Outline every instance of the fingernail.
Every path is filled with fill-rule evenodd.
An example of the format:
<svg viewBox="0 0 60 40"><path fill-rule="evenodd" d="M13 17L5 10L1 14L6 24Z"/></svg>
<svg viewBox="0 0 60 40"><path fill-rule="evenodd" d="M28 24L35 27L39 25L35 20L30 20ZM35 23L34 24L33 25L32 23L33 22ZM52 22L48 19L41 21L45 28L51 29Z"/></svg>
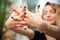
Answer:
<svg viewBox="0 0 60 40"><path fill-rule="evenodd" d="M26 14L26 12L23 13Z"/></svg>
<svg viewBox="0 0 60 40"><path fill-rule="evenodd" d="M14 20L15 20L13 16L10 17Z"/></svg>
<svg viewBox="0 0 60 40"><path fill-rule="evenodd" d="M24 30L27 30L27 28L24 28Z"/></svg>
<svg viewBox="0 0 60 40"><path fill-rule="evenodd" d="M24 30L27 30L28 28L28 26L26 25L24 25Z"/></svg>
<svg viewBox="0 0 60 40"><path fill-rule="evenodd" d="M26 6L23 7L26 8Z"/></svg>
<svg viewBox="0 0 60 40"><path fill-rule="evenodd" d="M16 12L16 8L14 8L13 11Z"/></svg>
<svg viewBox="0 0 60 40"><path fill-rule="evenodd" d="M11 16L12 19L15 17Z"/></svg>
<svg viewBox="0 0 60 40"><path fill-rule="evenodd" d="M20 5L20 8L22 8L22 5Z"/></svg>
<svg viewBox="0 0 60 40"><path fill-rule="evenodd" d="M12 15L11 17L12 19L16 21L18 20L16 19L15 19Z"/></svg>
<svg viewBox="0 0 60 40"><path fill-rule="evenodd" d="M40 6L41 5L38 5L38 9Z"/></svg>
<svg viewBox="0 0 60 40"><path fill-rule="evenodd" d="M24 18L21 19L24 20Z"/></svg>
<svg viewBox="0 0 60 40"><path fill-rule="evenodd" d="M25 5L22 11L22 12L26 11L26 7Z"/></svg>

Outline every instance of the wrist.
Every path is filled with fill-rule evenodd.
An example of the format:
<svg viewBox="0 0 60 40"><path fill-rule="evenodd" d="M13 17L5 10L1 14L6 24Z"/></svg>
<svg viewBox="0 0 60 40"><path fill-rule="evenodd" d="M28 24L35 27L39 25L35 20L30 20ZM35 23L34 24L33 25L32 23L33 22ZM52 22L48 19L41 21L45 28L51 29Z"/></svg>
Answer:
<svg viewBox="0 0 60 40"><path fill-rule="evenodd" d="M41 22L39 26L39 30L43 31L44 32L48 31L49 29L49 24L45 21L44 20L42 21Z"/></svg>

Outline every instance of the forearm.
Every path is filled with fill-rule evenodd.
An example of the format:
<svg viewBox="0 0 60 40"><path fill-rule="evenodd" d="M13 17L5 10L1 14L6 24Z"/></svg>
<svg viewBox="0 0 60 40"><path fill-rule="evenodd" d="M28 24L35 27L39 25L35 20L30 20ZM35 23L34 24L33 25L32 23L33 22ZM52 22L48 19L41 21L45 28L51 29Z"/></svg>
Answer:
<svg viewBox="0 0 60 40"><path fill-rule="evenodd" d="M43 22L40 24L40 28L39 29L50 36L55 37L55 38L60 37L59 34L60 36L60 27L52 25L47 24L49 23Z"/></svg>
<svg viewBox="0 0 60 40"><path fill-rule="evenodd" d="M11 28L11 30L15 31L17 33L28 36L29 39L32 39L34 36L34 31L30 29L24 30L24 28L20 29L22 28L18 27L16 28Z"/></svg>
<svg viewBox="0 0 60 40"><path fill-rule="evenodd" d="M33 30L29 30L31 29L24 30L23 28L18 27L14 28L13 25L13 18L12 20L10 16L9 18L6 22L5 25L7 29L10 29L16 32L17 33L28 36L31 40L32 39L34 35L34 34ZM32 35L32 36L31 37L31 35Z"/></svg>
<svg viewBox="0 0 60 40"><path fill-rule="evenodd" d="M60 28L57 26L50 25L50 26L46 32L47 35L48 33L48 35L56 38L60 38L59 34L60 36Z"/></svg>

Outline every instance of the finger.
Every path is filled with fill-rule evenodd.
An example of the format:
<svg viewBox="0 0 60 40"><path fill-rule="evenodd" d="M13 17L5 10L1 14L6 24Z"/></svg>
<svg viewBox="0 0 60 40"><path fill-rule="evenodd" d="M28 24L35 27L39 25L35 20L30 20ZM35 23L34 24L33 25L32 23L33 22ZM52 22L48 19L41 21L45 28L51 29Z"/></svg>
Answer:
<svg viewBox="0 0 60 40"><path fill-rule="evenodd" d="M24 25L26 23L23 21L19 21L21 22L15 21L14 24L19 25Z"/></svg>
<svg viewBox="0 0 60 40"><path fill-rule="evenodd" d="M26 11L26 6L24 6L22 10L22 12Z"/></svg>
<svg viewBox="0 0 60 40"><path fill-rule="evenodd" d="M23 5L20 5L21 10L23 7Z"/></svg>
<svg viewBox="0 0 60 40"><path fill-rule="evenodd" d="M16 23L14 23L15 21L14 19L13 25L16 29L16 25L15 27Z"/></svg>
<svg viewBox="0 0 60 40"><path fill-rule="evenodd" d="M24 6L23 5L22 12L27 11L25 12L30 12L26 6Z"/></svg>
<svg viewBox="0 0 60 40"><path fill-rule="evenodd" d="M20 5L20 11L22 12L26 11L26 6Z"/></svg>
<svg viewBox="0 0 60 40"><path fill-rule="evenodd" d="M27 12L21 12L23 13L19 15L20 18L25 17L26 13Z"/></svg>
<svg viewBox="0 0 60 40"><path fill-rule="evenodd" d="M26 6L22 6L22 7L20 6L22 10L21 11L22 11L22 13L23 13L22 16L24 16L26 13L30 13L30 11L27 8ZM23 14L24 14L24 15ZM20 16L21 16L21 15Z"/></svg>
<svg viewBox="0 0 60 40"><path fill-rule="evenodd" d="M17 27L23 27L23 26L20 22L14 21L13 26L14 24L15 29Z"/></svg>
<svg viewBox="0 0 60 40"><path fill-rule="evenodd" d="M20 11L22 12L24 8L23 9L23 5L20 5Z"/></svg>
<svg viewBox="0 0 60 40"><path fill-rule="evenodd" d="M14 16L16 17L11 16L12 19L16 21L21 21L23 19L18 17Z"/></svg>
<svg viewBox="0 0 60 40"><path fill-rule="evenodd" d="M37 7L36 5L35 12L36 10L36 15L39 15L40 11L39 13L39 9L40 5L38 5Z"/></svg>
<svg viewBox="0 0 60 40"><path fill-rule="evenodd" d="M38 9L40 6L41 5L38 5Z"/></svg>
<svg viewBox="0 0 60 40"><path fill-rule="evenodd" d="M14 23L15 25L13 26L17 27L21 26L19 27L23 27L28 24L26 23L28 22L23 21L17 22L16 20Z"/></svg>
<svg viewBox="0 0 60 40"><path fill-rule="evenodd" d="M15 28L19 27L23 27L23 25L17 24L14 26Z"/></svg>
<svg viewBox="0 0 60 40"><path fill-rule="evenodd" d="M37 5L35 9L36 11L40 11L39 10L40 5Z"/></svg>
<svg viewBox="0 0 60 40"><path fill-rule="evenodd" d="M23 25L28 25L28 22L26 21L21 21L20 23Z"/></svg>
<svg viewBox="0 0 60 40"><path fill-rule="evenodd" d="M19 15L20 15L20 12L17 12L19 11L15 8L12 10Z"/></svg>
<svg viewBox="0 0 60 40"><path fill-rule="evenodd" d="M25 13L24 18L28 18L32 17L32 13L30 12L26 12L26 15Z"/></svg>
<svg viewBox="0 0 60 40"><path fill-rule="evenodd" d="M25 10L26 12L26 6L21 6L23 5L20 6L21 10L20 9L21 13L20 17L25 17L26 13Z"/></svg>
<svg viewBox="0 0 60 40"><path fill-rule="evenodd" d="M22 27L22 25L18 24L14 26L18 27Z"/></svg>
<svg viewBox="0 0 60 40"><path fill-rule="evenodd" d="M13 23L17 24L21 24L20 21L16 21Z"/></svg>

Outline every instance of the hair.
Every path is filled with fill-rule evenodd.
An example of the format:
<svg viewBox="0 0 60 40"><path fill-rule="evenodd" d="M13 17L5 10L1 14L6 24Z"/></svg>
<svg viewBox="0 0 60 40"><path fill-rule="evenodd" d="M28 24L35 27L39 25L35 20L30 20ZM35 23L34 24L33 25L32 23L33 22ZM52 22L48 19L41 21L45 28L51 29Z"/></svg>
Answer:
<svg viewBox="0 0 60 40"><path fill-rule="evenodd" d="M60 28L60 5L57 5L57 9L56 16L56 23Z"/></svg>
<svg viewBox="0 0 60 40"><path fill-rule="evenodd" d="M45 5L45 6L50 5L53 9L56 14L56 25L60 26L60 17L59 19L60 15L60 5L53 3L47 2ZM43 8L43 12L44 14L44 10ZM42 13L42 17L43 19L43 15Z"/></svg>

